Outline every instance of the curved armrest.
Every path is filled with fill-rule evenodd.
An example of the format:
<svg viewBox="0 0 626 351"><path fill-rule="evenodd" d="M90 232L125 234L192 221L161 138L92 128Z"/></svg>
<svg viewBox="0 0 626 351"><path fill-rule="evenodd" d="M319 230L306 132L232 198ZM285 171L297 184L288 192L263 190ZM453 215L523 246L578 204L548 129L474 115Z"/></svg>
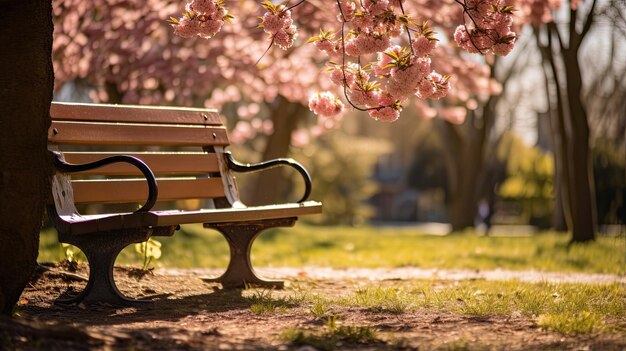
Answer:
<svg viewBox="0 0 626 351"><path fill-rule="evenodd" d="M158 195L158 185L154 174L147 164L138 158L126 155L117 155L105 158L94 162L83 164L71 164L62 160L60 152L53 152L55 156L54 159L54 164L56 168L65 173L79 172L99 168L114 163L124 162L131 164L139 169L145 177L148 184L148 198L144 205L135 212L143 212L148 211L155 205Z"/></svg>
<svg viewBox="0 0 626 351"><path fill-rule="evenodd" d="M293 167L296 170L301 174L305 183L305 191L303 197L297 202L304 202L310 195L312 187L311 182L311 178L308 172L301 164L290 158L281 158L267 161L255 164L243 164L236 161L231 152L225 151L224 153L228 167L234 171L239 172L254 172L273 168L284 165Z"/></svg>

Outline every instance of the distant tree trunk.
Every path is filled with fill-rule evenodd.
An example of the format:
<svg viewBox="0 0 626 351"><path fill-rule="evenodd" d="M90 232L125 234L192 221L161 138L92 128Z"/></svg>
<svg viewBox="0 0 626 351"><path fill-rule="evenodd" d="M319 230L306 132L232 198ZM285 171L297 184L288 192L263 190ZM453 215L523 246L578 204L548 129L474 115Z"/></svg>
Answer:
<svg viewBox="0 0 626 351"><path fill-rule="evenodd" d="M590 146L590 133L586 109L582 102L582 80L578 56L578 46L573 51L571 47L563 52L563 59L566 72L568 101L571 125L572 140L571 147L571 192L576 194L575 208L572 231L572 241L577 243L595 240L596 225L595 214L595 203Z"/></svg>
<svg viewBox="0 0 626 351"><path fill-rule="evenodd" d="M0 142L0 251L0 311L4 314L10 314L22 291L28 282L36 265L40 229L47 196L50 192L50 180L51 166L47 152L47 131L50 123L49 114L53 85L53 71L51 59L53 26L51 2L34 0L0 0L0 49Z"/></svg>
<svg viewBox="0 0 626 351"><path fill-rule="evenodd" d="M443 132L443 138L446 142L446 164L449 193L447 195L448 219L454 232L474 227L481 187L483 183L485 158L485 143L491 127L494 115L492 110L493 102L491 98L483 108L481 116L481 123L476 123L477 116L474 111L470 111L464 125L457 126L445 121L439 122Z"/></svg>
<svg viewBox="0 0 626 351"><path fill-rule="evenodd" d="M571 8L566 43L557 26L552 22L547 24L547 44L542 46L538 28L535 28L536 39L544 60L549 65L556 92L556 121L557 128L553 130L556 142L557 169L561 169L556 174L561 176L560 183L565 216L568 228L572 233L571 242L587 242L595 239L596 221L594 192L590 150L590 133L586 108L582 101L582 79L578 54L583 41L593 23L596 0L594 0L588 13L578 31L577 26L577 10ZM561 59L564 70L559 70L556 63L557 58ZM557 45L552 43L556 41Z"/></svg>
<svg viewBox="0 0 626 351"><path fill-rule="evenodd" d="M278 96L272 107L272 120L274 127L274 131L268 138L262 157L262 161L288 156L292 133L297 127L299 120L308 113L308 109L300 104L290 102L282 96ZM288 181L284 172L286 167L282 167L258 173L255 182L254 194L251 199L247 201L250 205L259 205L270 204L285 200L285 194L287 189Z"/></svg>
<svg viewBox="0 0 626 351"><path fill-rule="evenodd" d="M447 177L448 182L446 204L448 208L447 215L453 232L475 227L475 221L478 210L478 204L482 196L493 206L496 186L501 176L497 171L487 169L488 148L491 144L489 140L494 128L496 116L496 107L502 95L491 95L481 108L469 111L465 122L461 125L455 125L443 120L437 121L444 146ZM516 64L512 64L502 72L503 67L499 63L497 56L490 65L490 78L499 81L504 88L515 72ZM521 56L517 55L512 62L517 62ZM490 170L496 174L489 174ZM488 210L493 211L493 207Z"/></svg>

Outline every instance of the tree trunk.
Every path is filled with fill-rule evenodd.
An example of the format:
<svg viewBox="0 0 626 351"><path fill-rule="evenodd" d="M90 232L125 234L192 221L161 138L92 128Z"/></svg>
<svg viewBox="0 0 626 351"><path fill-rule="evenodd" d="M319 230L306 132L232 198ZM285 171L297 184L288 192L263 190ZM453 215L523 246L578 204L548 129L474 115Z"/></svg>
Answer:
<svg viewBox="0 0 626 351"><path fill-rule="evenodd" d="M51 165L47 151L47 131L50 123L49 112L53 86L53 71L51 59L53 23L51 1L23 0L0 0L0 45L2 53L0 57L0 158L1 167L0 174L0 312L10 314L22 291L28 282L36 265L40 229L47 196L50 192L50 181Z"/></svg>
<svg viewBox="0 0 626 351"><path fill-rule="evenodd" d="M572 204L575 208L573 212L572 242L583 242L595 240L596 223L595 218L595 203L589 139L590 133L586 111L581 99L582 81L579 63L576 50L563 50L563 60L566 72L568 104L570 116L571 136L571 166L570 193L576 193L576 201Z"/></svg>
<svg viewBox="0 0 626 351"><path fill-rule="evenodd" d="M484 163L484 145L488 121L483 118L483 126L474 126L475 115L472 111L467 118L464 125L456 126L446 121L439 121L447 144L446 159L449 191L447 195L448 217L453 232L458 232L475 226L475 217L477 212L479 192ZM487 115L488 103L484 108L483 117ZM464 132L460 131L464 127Z"/></svg>
<svg viewBox="0 0 626 351"><path fill-rule="evenodd" d="M278 96L272 109L272 119L274 131L268 138L266 146L262 156L262 161L288 156L292 133L296 128L300 118L306 114L308 110L302 105L290 102L282 96ZM286 193L288 193L288 181L284 172L284 167L280 167L258 173L255 183L254 195L247 202L251 205L263 205L286 201Z"/></svg>

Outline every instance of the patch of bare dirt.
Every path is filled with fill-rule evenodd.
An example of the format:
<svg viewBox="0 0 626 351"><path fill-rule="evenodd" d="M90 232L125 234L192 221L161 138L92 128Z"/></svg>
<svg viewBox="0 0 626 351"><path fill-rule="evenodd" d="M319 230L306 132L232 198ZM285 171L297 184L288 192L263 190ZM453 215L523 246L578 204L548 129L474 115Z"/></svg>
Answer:
<svg viewBox="0 0 626 351"><path fill-rule="evenodd" d="M204 282L202 278L204 272L179 270L173 271L160 270L146 274L138 274L138 270L121 267L116 269L116 279L119 289L129 296L154 300L145 306L118 308L106 305L79 305L69 306L54 303L56 299L79 292L85 286L86 266L53 265L45 269L40 269L23 295L18 308L19 317L12 319L0 319L0 349L15 350L232 350L316 350L307 346L290 344L281 338L281 333L290 328L300 328L306 330L322 330L325 322L313 316L308 307L298 306L267 314L254 314L250 308L252 303L242 290L222 290L219 284ZM335 346L343 350L377 350L381 349L418 350L626 350L626 339L610 333L581 336L567 336L538 329L530 319L505 316L481 318L429 311L399 314L386 313L367 309L346 307L334 311L346 325L368 326L377 331L378 339L366 344L345 342ZM313 279L308 275L291 276L292 285L326 295L344 295L355 289L357 281L348 279ZM291 294L294 290L287 289L277 294Z"/></svg>

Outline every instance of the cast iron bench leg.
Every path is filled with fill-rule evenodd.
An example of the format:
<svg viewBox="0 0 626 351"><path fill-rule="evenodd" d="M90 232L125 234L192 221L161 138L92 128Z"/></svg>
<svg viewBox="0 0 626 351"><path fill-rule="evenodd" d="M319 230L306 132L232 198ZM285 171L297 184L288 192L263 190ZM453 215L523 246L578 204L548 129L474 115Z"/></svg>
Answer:
<svg viewBox="0 0 626 351"><path fill-rule="evenodd" d="M284 281L274 280L266 280L259 277L255 272L252 266L250 256L251 248L254 241L264 230L276 227L290 227L294 225L297 217L292 218L272 219L247 222L219 223L205 223L203 227L215 229L220 232L226 239L229 245L230 251L230 262L224 274L217 278L209 278L203 280L221 283L224 288L244 288L248 286L256 286L276 288L282 288L284 285Z"/></svg>
<svg viewBox="0 0 626 351"><path fill-rule="evenodd" d="M105 303L117 306L131 306L152 301L146 300L139 300L126 297L119 291L114 281L113 270L115 261L120 251L130 244L143 242L153 235L173 233L173 228L164 227L160 228L105 232L95 233L82 236L72 236L60 239L64 242L74 245L81 249L87 258L89 265L89 278L85 289L77 296L67 299L58 299L57 303L65 304L92 303Z"/></svg>

